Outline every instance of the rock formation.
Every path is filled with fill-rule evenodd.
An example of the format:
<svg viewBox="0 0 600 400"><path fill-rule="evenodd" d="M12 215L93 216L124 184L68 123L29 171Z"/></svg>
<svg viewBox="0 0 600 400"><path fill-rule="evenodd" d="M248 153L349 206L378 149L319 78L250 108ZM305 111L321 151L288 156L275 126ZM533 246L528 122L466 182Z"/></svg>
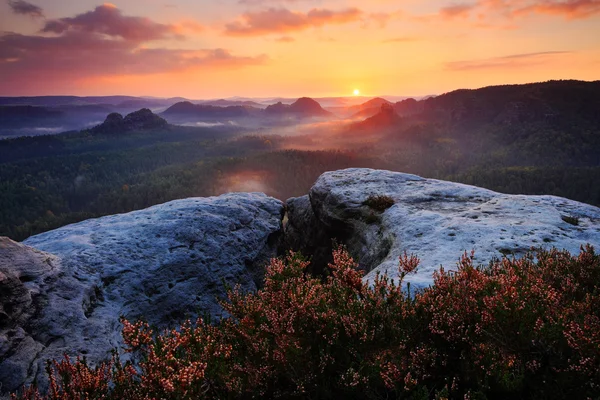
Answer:
<svg viewBox="0 0 600 400"><path fill-rule="evenodd" d="M280 102L269 106L265 109L265 113L272 116L282 116L289 115L297 117L332 117L331 113L323 109L319 103L311 98L304 97L299 99L291 105L287 105Z"/></svg>
<svg viewBox="0 0 600 400"><path fill-rule="evenodd" d="M378 271L397 278L398 257L405 251L418 255L422 261L419 273L407 279L420 286L431 284L432 274L441 264L447 268L453 268L462 253L474 250L476 263L486 264L495 257L523 255L533 247L556 247L578 254L581 246L588 243L600 248L600 208L554 196L507 195L467 185L418 177L414 175L370 169L348 169L323 174L312 187L308 196L287 200L290 205L285 239L297 249L326 253L327 240L323 237L335 238L346 245L353 256L359 260L361 267L367 271L366 279L372 279ZM377 206L378 196L388 201L391 207L384 209Z"/></svg>
<svg viewBox="0 0 600 400"><path fill-rule="evenodd" d="M152 112L151 110L144 108L129 114L123 118L122 114L116 113L109 114L103 123L91 129L91 132L95 134L118 134L124 132L149 130L165 128L168 126L167 121Z"/></svg>
<svg viewBox="0 0 600 400"><path fill-rule="evenodd" d="M226 286L240 284L243 290L255 290L262 277L264 263L276 255L281 227L283 205L280 201L256 194L230 194L212 198L193 198L175 201L134 212L85 221L32 237L20 244L3 237L0 242L0 375L2 391L13 390L35 379L44 386L44 364L47 359L60 359L64 353L85 355L92 363L107 358L111 350L121 344L119 316L124 316L133 320L143 319L160 328L171 327L188 318L194 319L206 313L217 319L222 313L219 300L225 298Z"/></svg>

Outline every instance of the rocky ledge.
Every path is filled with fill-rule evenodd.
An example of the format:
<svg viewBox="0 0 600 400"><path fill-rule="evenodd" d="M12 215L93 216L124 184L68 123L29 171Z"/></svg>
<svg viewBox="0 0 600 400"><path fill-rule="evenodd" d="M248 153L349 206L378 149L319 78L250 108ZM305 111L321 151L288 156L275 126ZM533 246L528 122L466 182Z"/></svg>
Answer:
<svg viewBox="0 0 600 400"><path fill-rule="evenodd" d="M193 319L206 313L218 318L222 311L217 301L225 297L225 286L239 284L245 290L256 290L265 262L276 255L281 227L283 205L279 200L255 194L231 194L210 198L195 198L174 201L139 211L85 221L32 237L21 244L0 237L0 381L3 391L12 391L36 379L43 387L45 383L44 364L46 359L60 359L64 353L84 355L93 363L108 357L112 349L121 345L119 316L135 320L140 318L159 328L173 326L189 317Z"/></svg>
<svg viewBox="0 0 600 400"><path fill-rule="evenodd" d="M554 196L507 195L468 185L418 177L414 175L372 169L348 169L323 174L305 197L288 199L288 222L286 226L286 239L291 247L315 255L315 260L324 264L327 260L322 256L328 254L331 237L347 245L350 252L367 272L366 279L373 279L376 273L385 273L394 278L398 277L398 258L404 251L415 254L422 260L419 272L406 279L419 286L428 285L432 280L432 273L442 265L447 269L455 266L461 254L475 250L475 262L486 264L495 257L524 255L533 248L559 248L578 254L581 246L588 243L600 248L600 208Z"/></svg>

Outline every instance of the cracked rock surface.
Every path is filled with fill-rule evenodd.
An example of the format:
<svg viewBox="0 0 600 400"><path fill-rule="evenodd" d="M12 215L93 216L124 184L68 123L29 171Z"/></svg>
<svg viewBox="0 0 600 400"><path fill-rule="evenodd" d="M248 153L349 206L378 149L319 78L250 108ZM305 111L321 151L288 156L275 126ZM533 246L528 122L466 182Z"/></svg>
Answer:
<svg viewBox="0 0 600 400"><path fill-rule="evenodd" d="M223 314L218 302L225 297L225 286L240 284L243 290L255 290L261 279L264 264L276 254L281 228L283 205L280 201L257 193L235 193L215 197L178 200L133 212L84 221L32 237L21 244L0 237L0 380L2 392L13 391L36 378L43 389L45 384L44 363L47 359L60 359L64 353L85 355L92 364L110 356L110 351L121 345L119 316L124 316L131 320L142 319L159 328L172 327L188 318L194 319L206 313L217 318Z"/></svg>

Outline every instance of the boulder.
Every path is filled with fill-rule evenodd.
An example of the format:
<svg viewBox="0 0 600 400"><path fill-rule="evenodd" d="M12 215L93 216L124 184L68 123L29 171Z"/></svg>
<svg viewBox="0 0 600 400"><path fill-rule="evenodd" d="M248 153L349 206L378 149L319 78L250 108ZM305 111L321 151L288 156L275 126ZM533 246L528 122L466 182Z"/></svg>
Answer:
<svg viewBox="0 0 600 400"><path fill-rule="evenodd" d="M44 364L46 359L60 359L64 353L85 355L92 364L109 357L111 350L122 345L120 315L132 320L143 319L160 329L174 326L183 321L207 314L218 320L223 312L218 302L226 296L226 286L241 285L242 290L255 290L261 282L263 267L269 258L276 256L280 238L283 204L278 200L256 193L240 193L208 198L193 198L174 201L138 211L89 220L31 237L22 244L3 238L0 242L0 316L0 381L3 390L13 390L36 379L45 388Z"/></svg>
<svg viewBox="0 0 600 400"><path fill-rule="evenodd" d="M371 280L378 273L385 273L394 278L398 277L398 259L403 252L416 254L421 260L418 273L406 279L418 286L426 286L432 282L432 273L441 266L452 269L462 254L474 250L476 262L485 265L495 258L524 255L533 248L559 248L578 254L582 245L589 244L600 248L600 208L554 196L507 195L467 185L425 178L408 174L373 169L348 169L322 174L309 192L310 203L294 201L296 207L290 208L286 230L289 242L301 243L299 235L307 236L324 235L345 244L367 274L364 279ZM309 251L314 243L296 246ZM302 231L296 230L297 225L305 227Z"/></svg>

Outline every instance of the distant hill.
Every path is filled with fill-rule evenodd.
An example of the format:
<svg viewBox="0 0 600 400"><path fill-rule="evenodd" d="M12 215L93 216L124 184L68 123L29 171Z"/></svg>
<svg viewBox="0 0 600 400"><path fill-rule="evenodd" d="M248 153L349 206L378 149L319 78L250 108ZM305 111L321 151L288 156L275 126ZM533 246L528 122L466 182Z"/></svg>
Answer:
<svg viewBox="0 0 600 400"><path fill-rule="evenodd" d="M0 125L5 126L18 123L24 119L27 119L32 122L39 121L57 120L64 117L64 112L58 110L45 107L33 106L0 106Z"/></svg>
<svg viewBox="0 0 600 400"><path fill-rule="evenodd" d="M328 110L338 116L343 118L360 119L368 118L377 114L383 104L392 105L393 103L383 98L377 97L369 100L360 104L353 105L340 107L334 107L328 108Z"/></svg>
<svg viewBox="0 0 600 400"><path fill-rule="evenodd" d="M210 106L224 107L237 106L249 107L260 108L264 108L264 105L254 101L238 101L234 100L218 99L220 100L215 100L203 101L198 104Z"/></svg>
<svg viewBox="0 0 600 400"><path fill-rule="evenodd" d="M194 104L188 101L176 103L160 114L166 117L186 117L204 119L235 118L239 118L248 117L260 111L260 109L251 107L236 105L238 106L219 106L200 104Z"/></svg>
<svg viewBox="0 0 600 400"><path fill-rule="evenodd" d="M329 117L333 115L331 113L323 109L319 103L311 98L304 97L289 105L279 102L269 106L265 109L265 113L270 116L284 116L289 115L297 117Z"/></svg>
<svg viewBox="0 0 600 400"><path fill-rule="evenodd" d="M395 111L393 105L386 102L381 104L378 113L360 122L351 125L351 131L360 131L370 133L380 133L382 132L398 126L402 119Z"/></svg>
<svg viewBox="0 0 600 400"><path fill-rule="evenodd" d="M149 98L130 96L87 96L83 97L77 96L31 96L29 97L0 97L0 105L24 105L47 106L55 107L56 106L70 106L93 105L108 105L127 108L139 106L152 107L161 107L168 106L183 99L179 98L173 99Z"/></svg>
<svg viewBox="0 0 600 400"><path fill-rule="evenodd" d="M398 115L403 116L412 115L417 114L422 112L424 108L425 101L418 101L413 98L409 98L398 102L394 104L394 109Z"/></svg>
<svg viewBox="0 0 600 400"><path fill-rule="evenodd" d="M430 120L447 121L459 124L475 125L485 123L508 125L530 122L541 122L554 124L562 122L570 123L586 121L592 123L600 123L600 81L588 82L568 80L518 85L492 86L473 90L457 90L419 102L423 108L422 114Z"/></svg>
<svg viewBox="0 0 600 400"><path fill-rule="evenodd" d="M125 132L152 130L168 127L168 122L148 109L142 109L140 110L129 114L125 117L118 113L113 113L109 114L103 123L89 130L94 134L117 134Z"/></svg>
<svg viewBox="0 0 600 400"><path fill-rule="evenodd" d="M186 121L219 121L243 119L248 122L256 123L265 118L269 120L289 117L298 118L321 117L330 117L332 115L321 107L319 103L312 99L308 98L300 98L292 104L284 104L280 102L267 106L264 110L258 107L247 105L253 102L239 101L240 105L219 106L205 103L197 104L188 101L176 103L160 114L174 123L178 123ZM227 104L236 103L227 100L217 100L216 104Z"/></svg>

